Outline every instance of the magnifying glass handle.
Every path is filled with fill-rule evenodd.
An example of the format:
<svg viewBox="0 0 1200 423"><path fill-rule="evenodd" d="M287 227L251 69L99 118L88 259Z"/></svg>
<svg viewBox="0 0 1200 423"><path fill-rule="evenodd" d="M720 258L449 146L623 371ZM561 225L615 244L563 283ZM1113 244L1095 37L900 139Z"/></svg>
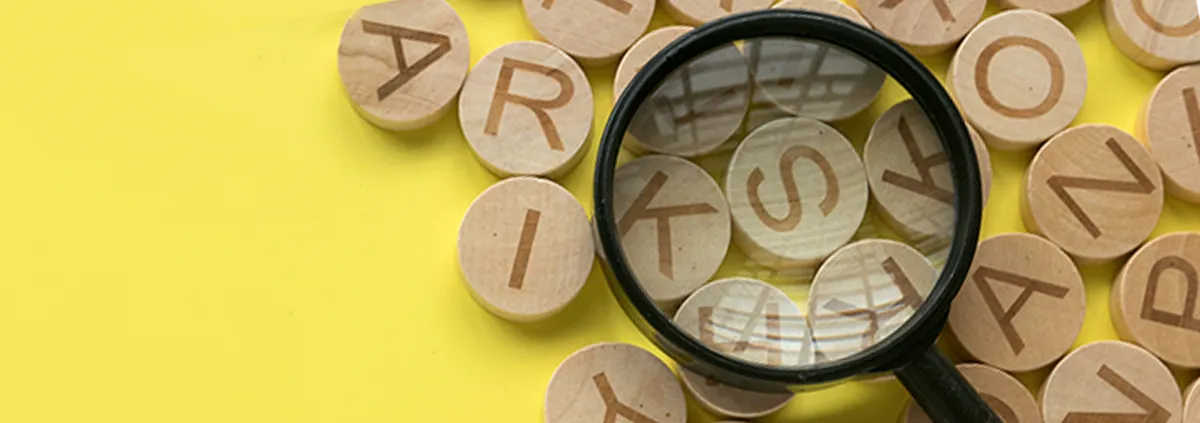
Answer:
<svg viewBox="0 0 1200 423"><path fill-rule="evenodd" d="M917 357L915 361L895 371L896 376L905 386L916 402L935 423L1003 423L977 392L942 354L936 347L932 347Z"/></svg>

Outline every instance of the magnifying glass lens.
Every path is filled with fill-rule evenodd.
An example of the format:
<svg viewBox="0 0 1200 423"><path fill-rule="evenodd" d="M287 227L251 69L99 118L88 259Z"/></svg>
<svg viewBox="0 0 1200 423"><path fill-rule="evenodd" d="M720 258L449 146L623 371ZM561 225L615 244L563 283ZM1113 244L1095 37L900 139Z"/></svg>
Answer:
<svg viewBox="0 0 1200 423"><path fill-rule="evenodd" d="M815 368L849 360L900 333L906 322L919 314L938 281L955 226L955 189L944 144L924 110L880 67L843 48L810 39L773 37L746 39L713 48L674 68L637 107L621 142L624 152L614 173L612 211L622 254L640 289L676 327L716 353L748 364L780 369Z"/></svg>

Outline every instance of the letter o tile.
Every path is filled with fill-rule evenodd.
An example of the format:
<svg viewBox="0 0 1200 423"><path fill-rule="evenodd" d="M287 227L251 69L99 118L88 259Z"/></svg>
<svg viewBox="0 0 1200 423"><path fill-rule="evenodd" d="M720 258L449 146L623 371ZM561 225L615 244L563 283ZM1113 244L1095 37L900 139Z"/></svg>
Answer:
<svg viewBox="0 0 1200 423"><path fill-rule="evenodd" d="M1182 423L1182 400L1178 385L1168 368L1148 352L1134 345L1116 341L1101 341L1085 345L1069 354L1055 367L1041 388L1040 399L1044 422L1101 422L1114 421L1131 422Z"/></svg>
<svg viewBox="0 0 1200 423"><path fill-rule="evenodd" d="M1011 10L988 18L969 34L952 60L947 76L948 85L968 120L991 147L1003 150L1022 150L1036 147L1068 126L1075 118L1083 105L1087 89L1087 68L1081 48L1071 31L1057 20L1043 13L1030 10Z"/></svg>
<svg viewBox="0 0 1200 423"><path fill-rule="evenodd" d="M586 212L570 192L550 181L531 177L520 177L501 181L481 193L469 207L459 230L458 249L459 265L475 299L492 313L510 320L527 321L542 319L559 311L575 298L585 283L594 261L594 245Z"/></svg>
<svg viewBox="0 0 1200 423"><path fill-rule="evenodd" d="M719 187L709 174L698 166L684 159L661 155L647 155L626 163L616 170L614 180L614 214L617 218L617 227L625 255L635 275L651 298L664 308L671 310L714 275L727 253L731 237L729 208Z"/></svg>
<svg viewBox="0 0 1200 423"><path fill-rule="evenodd" d="M470 49L465 26L453 8L443 0L407 0L382 3L362 7L351 16L343 30L338 51L338 67L342 82L355 109L368 121L383 128L394 130L411 130L432 124L447 112L463 84L470 62Z"/></svg>
<svg viewBox="0 0 1200 423"><path fill-rule="evenodd" d="M1069 129L1052 138L1033 158L1022 187L1022 216L1027 228L1046 237L1082 263L1095 263L1115 259L1132 251L1145 241L1157 223L1163 209L1162 179L1156 164L1145 147L1130 135L1112 126L1088 124Z"/></svg>
<svg viewBox="0 0 1200 423"><path fill-rule="evenodd" d="M1152 154L1157 161L1167 182L1168 192L1186 201L1200 203L1200 64L1177 69L1165 77L1154 90L1140 118L1138 127L1140 138L1146 141Z"/></svg>
<svg viewBox="0 0 1200 423"><path fill-rule="evenodd" d="M980 242L970 272L952 307L949 322L951 329L968 354L983 362L1008 371L1021 372L1042 368L1060 358L1070 349L1082 328L1086 310L1086 294L1082 278L1069 256L1051 242L1035 235L1023 233L1010 233L991 237Z"/></svg>
<svg viewBox="0 0 1200 423"><path fill-rule="evenodd" d="M1039 406L1027 388L1018 380L1012 376L998 369L986 365L971 363L966 363L955 366L970 384L977 390L984 400L996 413L1004 423L1042 423ZM907 407L904 423L932 423L932 421L917 404L911 401Z"/></svg>
<svg viewBox="0 0 1200 423"><path fill-rule="evenodd" d="M520 175L560 177L575 167L586 153L592 124L594 107L590 85L582 69L564 53L550 45L534 41L522 41L504 45L494 50L481 59L467 79L459 103L459 117L462 130L475 155L491 172L501 177Z"/></svg>
<svg viewBox="0 0 1200 423"><path fill-rule="evenodd" d="M686 402L683 391L669 367L653 354L639 347L622 343L600 343L578 350L562 362L552 375L545 397L544 423L592 423L610 421L606 416L615 415L615 421L667 423L687 423Z"/></svg>
<svg viewBox="0 0 1200 423"><path fill-rule="evenodd" d="M862 223L869 195L865 173L856 151L847 139L835 129L816 120L805 118L788 118L774 121L756 129L741 143L730 162L725 181L725 191L729 201L735 230L734 241L754 260L771 268L813 267L849 241Z"/></svg>
<svg viewBox="0 0 1200 423"><path fill-rule="evenodd" d="M655 0L523 0L525 13L534 30L544 39L586 65L602 65L614 62L646 31L655 8Z"/></svg>
<svg viewBox="0 0 1200 423"><path fill-rule="evenodd" d="M987 0L858 0L857 4L863 16L879 31L903 45L914 54L923 56L936 54L950 49L970 31L983 15Z"/></svg>
<svg viewBox="0 0 1200 423"><path fill-rule="evenodd" d="M1105 0L1102 8L1109 36L1114 45L1134 61L1144 66L1158 70L1168 70L1180 65L1200 61L1200 14L1197 10L1197 2L1190 0Z"/></svg>
<svg viewBox="0 0 1200 423"><path fill-rule="evenodd" d="M1200 299L1200 232L1181 232L1161 236L1149 242L1131 257L1117 277L1110 300L1114 324L1123 339L1137 343L1171 365L1189 369L1200 369Z"/></svg>

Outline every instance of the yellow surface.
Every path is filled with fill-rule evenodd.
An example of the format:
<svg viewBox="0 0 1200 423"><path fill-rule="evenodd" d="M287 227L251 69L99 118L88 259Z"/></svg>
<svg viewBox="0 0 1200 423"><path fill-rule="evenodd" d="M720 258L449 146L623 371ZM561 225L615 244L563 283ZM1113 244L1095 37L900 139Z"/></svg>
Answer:
<svg viewBox="0 0 1200 423"><path fill-rule="evenodd" d="M543 391L556 364L574 349L599 341L625 341L647 346L614 302L597 269L577 302L549 322L520 325L497 320L474 303L461 283L455 260L456 231L469 201L495 180L471 155L452 114L426 130L396 134L371 127L351 110L337 76L335 54L343 22L361 2L349 1L6 1L0 14L0 294L0 422L400 422L540 422ZM1110 45L1095 4L1067 20L1082 42L1091 72L1087 102L1077 122L1106 122L1131 131L1141 103L1161 75L1134 65ZM775 422L882 422L896 417L907 397L897 383L885 382L801 395ZM507 41L531 38L517 0L453 0L470 32L473 61ZM987 234L1023 230L1017 209L1018 184L1031 154L994 154L995 185L983 227ZM1079 342L1115 337L1107 309L1108 287L1117 265L1087 268L1089 319ZM1200 228L1200 209L1171 199L1157 233ZM613 66L588 69L596 99L595 141L609 109ZM564 182L590 210L591 155ZM948 63L945 56L926 61L940 74ZM693 421L711 421L692 407ZM669 22L659 12L655 27ZM1035 387L1038 375L1024 377Z"/></svg>

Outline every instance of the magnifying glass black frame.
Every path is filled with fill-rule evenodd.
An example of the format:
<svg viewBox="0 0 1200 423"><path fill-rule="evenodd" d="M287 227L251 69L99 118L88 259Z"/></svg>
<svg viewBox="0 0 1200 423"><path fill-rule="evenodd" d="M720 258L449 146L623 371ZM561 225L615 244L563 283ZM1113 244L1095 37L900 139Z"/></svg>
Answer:
<svg viewBox="0 0 1200 423"><path fill-rule="evenodd" d="M595 168L594 190L595 218L610 287L627 314L650 340L684 367L734 386L764 391L797 390L835 383L857 375L892 371L933 421L940 423L1002 422L934 345L947 320L950 305L967 276L979 234L982 208L978 165L966 124L946 91L923 64L897 44L870 29L838 17L803 10L771 9L733 15L705 24L667 45L638 72L618 99L604 130ZM622 141L640 105L676 70L708 52L741 41L770 37L787 38L819 42L851 52L881 68L906 89L927 115L943 143L954 180L956 221L945 268L920 309L894 333L856 356L809 368L767 367L733 359L711 349L676 327L639 285L622 250L613 207L614 175Z"/></svg>

